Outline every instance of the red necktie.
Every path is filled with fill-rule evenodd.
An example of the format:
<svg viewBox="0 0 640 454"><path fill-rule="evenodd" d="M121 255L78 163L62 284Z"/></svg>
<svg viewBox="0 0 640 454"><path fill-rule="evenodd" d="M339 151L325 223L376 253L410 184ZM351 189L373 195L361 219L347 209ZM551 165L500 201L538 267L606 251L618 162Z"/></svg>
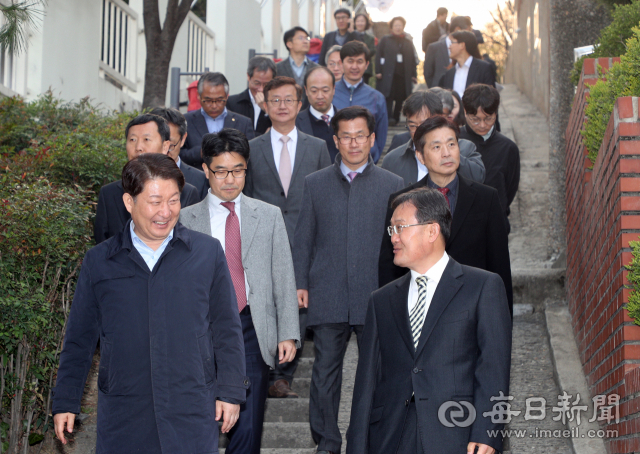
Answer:
<svg viewBox="0 0 640 454"><path fill-rule="evenodd" d="M247 300L244 271L242 264L241 243L241 238L239 220L234 210L235 202L222 202L221 204L231 212L227 216L225 228L225 253L236 295L239 313L247 306Z"/></svg>
<svg viewBox="0 0 640 454"><path fill-rule="evenodd" d="M445 199L446 199L449 206L450 208L450 203L448 195L450 191L448 188L439 188L438 186L437 190L444 195Z"/></svg>

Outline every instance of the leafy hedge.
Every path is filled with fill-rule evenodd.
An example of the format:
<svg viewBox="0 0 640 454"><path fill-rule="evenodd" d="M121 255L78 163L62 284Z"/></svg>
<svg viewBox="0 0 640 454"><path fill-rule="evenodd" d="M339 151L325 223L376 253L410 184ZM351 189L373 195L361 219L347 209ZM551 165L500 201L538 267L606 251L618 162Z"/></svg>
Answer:
<svg viewBox="0 0 640 454"><path fill-rule="evenodd" d="M28 444L37 444L52 433L52 421L50 415L51 388L54 383L62 341L78 272L84 254L92 245L92 225L97 192L103 184L118 179L126 159L123 134L125 125L135 113L122 114L106 113L95 108L85 99L78 103L63 103L49 92L32 103L19 98L0 99L0 429L0 452L16 453Z"/></svg>
<svg viewBox="0 0 640 454"><path fill-rule="evenodd" d="M584 144L588 151L588 157L594 164L617 98L627 96L640 96L640 28L634 28L632 37L626 42L627 50L621 57L620 64L614 64L606 75L606 80L602 79L592 86L589 93L588 105L585 111L586 119L585 127L582 132Z"/></svg>
<svg viewBox="0 0 640 454"><path fill-rule="evenodd" d="M618 57L624 54L627 50L626 41L633 36L633 28L640 24L640 0L633 0L627 4L619 4L615 5L611 14L612 18L611 24L602 30L599 37L594 46L594 52L577 60L571 73L571 80L574 85L578 85L585 58L614 57Z"/></svg>

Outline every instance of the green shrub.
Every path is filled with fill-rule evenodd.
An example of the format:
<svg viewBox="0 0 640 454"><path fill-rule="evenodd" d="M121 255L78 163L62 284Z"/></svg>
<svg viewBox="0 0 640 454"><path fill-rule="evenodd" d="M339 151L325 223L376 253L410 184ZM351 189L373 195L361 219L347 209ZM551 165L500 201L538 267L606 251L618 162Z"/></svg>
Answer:
<svg viewBox="0 0 640 454"><path fill-rule="evenodd" d="M50 393L58 363L60 349L76 279L83 256L91 244L91 205L83 191L72 188L58 187L41 178L27 184L14 175L6 174L0 179L0 204L2 211L0 218L0 394L1 400L0 413L2 452L14 453L19 443L38 443L51 427L50 412Z"/></svg>
<svg viewBox="0 0 640 454"><path fill-rule="evenodd" d="M631 285L629 286L631 290L629 294L629 301L627 305L627 308L629 315L633 320L635 325L640 325L640 241L631 241L630 245L632 249L632 262L626 267L629 272L628 277L627 277Z"/></svg>
<svg viewBox="0 0 640 454"><path fill-rule="evenodd" d="M640 0L632 0L634 1L615 5L611 14L612 18L611 24L603 29L594 46L594 52L589 55L581 57L574 65L571 75L571 80L574 85L578 85L580 76L582 71L583 63L585 58L613 57L618 57L622 55L626 52L626 41L633 36L633 28L640 24Z"/></svg>
<svg viewBox="0 0 640 454"><path fill-rule="evenodd" d="M582 132L584 144L588 152L588 157L594 164L617 98L627 96L640 96L640 28L633 28L633 35L627 42L627 52L621 56L621 63L613 65L607 75L606 80L601 79L590 89L588 104L585 112L586 120L585 127Z"/></svg>

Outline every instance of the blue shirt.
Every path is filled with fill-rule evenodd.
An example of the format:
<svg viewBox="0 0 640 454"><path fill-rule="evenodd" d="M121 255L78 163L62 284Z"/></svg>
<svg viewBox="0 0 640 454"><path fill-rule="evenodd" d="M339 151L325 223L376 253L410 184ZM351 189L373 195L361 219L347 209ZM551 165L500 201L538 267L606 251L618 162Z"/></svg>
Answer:
<svg viewBox="0 0 640 454"><path fill-rule="evenodd" d="M151 271L152 270L173 237L173 228L158 249L155 251L139 238L134 231L135 226L133 220L130 221L130 231L133 245L140 254Z"/></svg>
<svg viewBox="0 0 640 454"><path fill-rule="evenodd" d="M306 68L308 64L307 61L307 57L306 56L301 66L297 66L295 62L292 57L289 57L289 61L292 69L296 77L296 82L300 83L298 82L303 79L302 78L305 72L305 68Z"/></svg>
<svg viewBox="0 0 640 454"><path fill-rule="evenodd" d="M459 186L459 179L457 173L455 178L445 187L449 189L449 194L445 197L448 198L451 215L453 216L457 201L458 190ZM429 188L436 189L441 188L432 181L429 175L427 175L427 185Z"/></svg>
<svg viewBox="0 0 640 454"><path fill-rule="evenodd" d="M225 120L227 115L227 108L225 107L222 113L217 117L215 119L211 117L205 112L203 108L201 108L201 112L205 120L209 133L218 133L223 129Z"/></svg>
<svg viewBox="0 0 640 454"><path fill-rule="evenodd" d="M347 179L347 181L351 182L351 180L348 175L348 173L352 172L356 172L360 174L364 171L368 164L368 162L367 162L356 170L352 170L347 167L344 163L344 161L340 161L340 169L342 173Z"/></svg>
<svg viewBox="0 0 640 454"><path fill-rule="evenodd" d="M333 104L337 110L356 105L365 107L372 113L375 119L375 142L370 151L371 156L374 162L377 163L385 146L388 128L388 120L386 100L382 93L363 83L362 81L356 85L354 92L352 94L344 78L335 84L335 94L333 100Z"/></svg>

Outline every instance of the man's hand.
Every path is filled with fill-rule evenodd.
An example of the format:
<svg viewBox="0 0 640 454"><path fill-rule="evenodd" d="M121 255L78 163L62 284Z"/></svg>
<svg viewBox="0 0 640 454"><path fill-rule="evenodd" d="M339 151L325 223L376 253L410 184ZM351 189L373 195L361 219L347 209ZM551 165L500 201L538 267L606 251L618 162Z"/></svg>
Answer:
<svg viewBox="0 0 640 454"><path fill-rule="evenodd" d="M222 433L228 433L233 427L237 421L239 417L240 405L227 403L216 399L216 415L215 420L218 421L223 420L223 424L221 429Z"/></svg>
<svg viewBox="0 0 640 454"><path fill-rule="evenodd" d="M308 294L308 290L304 289L299 289L298 288L297 293L299 308L308 308L308 298L309 298Z"/></svg>
<svg viewBox="0 0 640 454"><path fill-rule="evenodd" d="M286 340L278 343L279 359L279 365L287 362L291 362L294 358L297 351L294 340Z"/></svg>
<svg viewBox="0 0 640 454"><path fill-rule="evenodd" d="M378 79L382 79L382 74L376 74L375 78L376 77Z"/></svg>
<svg viewBox="0 0 640 454"><path fill-rule="evenodd" d="M467 454L474 454L475 452L476 446L478 449L477 454L495 454L495 449L487 445L479 443L474 443L472 442L468 444L467 449Z"/></svg>
<svg viewBox="0 0 640 454"><path fill-rule="evenodd" d="M263 92L257 92L254 98L256 102L259 106L262 111L266 113L266 104Z"/></svg>
<svg viewBox="0 0 640 454"><path fill-rule="evenodd" d="M65 426L68 433L72 433L75 419L76 415L72 413L60 413L53 416L55 433L57 437L63 444L67 444L64 434Z"/></svg>
<svg viewBox="0 0 640 454"><path fill-rule="evenodd" d="M418 79L416 77L412 77L412 82L416 84L418 83Z"/></svg>

